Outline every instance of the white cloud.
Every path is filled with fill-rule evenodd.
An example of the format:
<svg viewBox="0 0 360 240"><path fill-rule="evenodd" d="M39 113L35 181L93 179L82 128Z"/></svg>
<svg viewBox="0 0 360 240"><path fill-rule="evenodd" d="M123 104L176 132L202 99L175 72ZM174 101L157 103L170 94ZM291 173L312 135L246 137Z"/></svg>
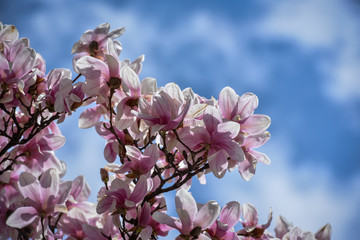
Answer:
<svg viewBox="0 0 360 240"><path fill-rule="evenodd" d="M302 1L284 1L275 3L271 5L269 11L262 20L257 23L257 31L260 36L267 38L276 38L287 39L296 43L306 51L315 49L328 51L331 55L326 61L326 67L319 66L323 72L326 79L324 82L324 93L334 100L342 102L346 102L353 99L359 99L360 95L360 45L358 44L360 40L358 14L351 7L351 2L336 0L320 0L316 1L308 0Z"/></svg>

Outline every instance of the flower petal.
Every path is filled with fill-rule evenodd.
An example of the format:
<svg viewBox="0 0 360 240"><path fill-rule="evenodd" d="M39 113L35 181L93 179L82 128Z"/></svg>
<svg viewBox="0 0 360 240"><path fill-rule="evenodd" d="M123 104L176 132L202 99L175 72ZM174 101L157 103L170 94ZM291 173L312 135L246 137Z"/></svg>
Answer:
<svg viewBox="0 0 360 240"><path fill-rule="evenodd" d="M228 120L232 120L235 115L237 114L238 106L237 106L239 99L239 97L233 89L229 87L226 87L222 89L219 95L219 99L218 102L223 118L227 119Z"/></svg>
<svg viewBox="0 0 360 240"><path fill-rule="evenodd" d="M179 215L178 209L182 209L187 211L189 214L190 219L193 220L198 211L197 207L196 202L191 193L184 190L185 189L180 189L176 194L175 201L176 209Z"/></svg>
<svg viewBox="0 0 360 240"><path fill-rule="evenodd" d="M6 221L6 224L14 228L18 228L20 229L30 224L38 217L38 213L36 209L33 207L19 207L10 215Z"/></svg>
<svg viewBox="0 0 360 240"><path fill-rule="evenodd" d="M270 125L271 121L270 117L266 116L268 115L254 114L246 119L241 125L241 129L251 135L255 135L263 133Z"/></svg>
<svg viewBox="0 0 360 240"><path fill-rule="evenodd" d="M228 228L232 228L235 224L236 225L239 220L241 216L241 208L239 203L235 201L232 201L228 203L222 208L220 215L220 219L219 217L220 222L224 223L228 225Z"/></svg>
<svg viewBox="0 0 360 240"><path fill-rule="evenodd" d="M194 227L200 226L203 229L205 229L212 225L218 217L220 213L220 207L218 203L214 201L210 201L201 207L195 218L194 223Z"/></svg>
<svg viewBox="0 0 360 240"><path fill-rule="evenodd" d="M227 168L228 165L227 156L223 150L221 150L217 152L209 156L208 155L208 160L210 168L216 177L221 178L225 175Z"/></svg>

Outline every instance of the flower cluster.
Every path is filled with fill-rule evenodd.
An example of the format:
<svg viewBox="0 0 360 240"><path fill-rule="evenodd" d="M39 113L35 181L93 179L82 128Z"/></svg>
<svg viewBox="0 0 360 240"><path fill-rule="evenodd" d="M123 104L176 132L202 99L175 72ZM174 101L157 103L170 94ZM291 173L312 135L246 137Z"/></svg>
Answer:
<svg viewBox="0 0 360 240"><path fill-rule="evenodd" d="M93 30L87 30L73 46L73 69L78 74L73 80L71 71L67 69L53 69L47 75L43 58L30 47L28 39L18 37L18 32L14 26L0 24L0 113L3 120L0 127L0 239L156 239L160 236L166 236L170 230L175 229L180 233L177 239L307 239L328 240L331 235L331 226L327 224L314 235L290 224L283 217L279 217L274 236L266 230L270 225L273 216L270 211L268 222L262 225L258 223L258 214L256 208L250 204L240 204L234 200L221 208L215 200L202 205L197 203L189 191L193 177L197 177L201 183L206 184L206 173L221 178L228 172L237 169L243 179L249 181L255 174L257 162L270 164L270 159L263 153L253 150L267 142L271 136L267 130L270 124L269 116L254 113L258 105L258 97L250 92L240 96L230 87L223 88L217 98L208 99L197 94L190 88L182 89L174 82L158 88L156 79L148 77L139 80L144 59L143 55L132 61L118 59L123 46L116 39L124 33L124 28L110 31L110 24L101 24ZM87 201L91 190L81 175L72 181L62 181L67 166L55 156L55 151L64 145L65 140L57 126L81 106L86 106L79 119L79 128L95 128L97 133L105 139L104 156L108 163L100 171L101 180L105 185L98 191L98 202L94 204ZM179 218L172 217L167 214L167 204L163 194L170 191L176 191L175 205Z"/></svg>

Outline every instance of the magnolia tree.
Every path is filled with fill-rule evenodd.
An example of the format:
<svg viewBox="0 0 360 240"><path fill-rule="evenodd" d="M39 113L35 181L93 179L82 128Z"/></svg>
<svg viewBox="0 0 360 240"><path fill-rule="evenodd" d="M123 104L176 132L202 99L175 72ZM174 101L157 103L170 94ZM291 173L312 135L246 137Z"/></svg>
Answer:
<svg viewBox="0 0 360 240"><path fill-rule="evenodd" d="M271 209L266 223L259 223L257 209L249 203L229 202L221 207L215 200L203 204L197 203L189 191L193 177L197 177L202 184L206 183L206 174L212 174L221 179L229 171L238 170L242 178L247 181L254 176L257 162L270 164L269 157L253 149L263 145L269 140L270 134L266 131L270 124L269 116L253 113L258 105L258 97L252 93L245 93L239 97L230 86L221 90L217 99L208 99L197 94L190 88L182 89L173 82L159 88L155 79L150 77L138 79L145 56L141 56L132 61L118 59L123 46L116 39L124 33L124 28L110 31L110 24L101 24L93 30L86 31L72 48L74 71L78 74L73 78L70 69L54 69L46 74L44 58L30 47L28 38L20 38L17 29L11 25L4 25L0 22L0 198L0 239L157 239L161 236L166 236L170 230L178 231L178 240L203 239L304 239L328 240L331 236L331 226L327 224L314 234L294 226L281 216L277 219L274 234L267 231L272 219ZM71 181L62 180L66 170L65 163L56 158L55 151L64 145L65 139L57 126L77 109L86 106L79 118L79 128L95 128L98 134L105 139L104 157L108 163L100 171L99 179L105 184L98 192L98 203L87 202L91 190L82 175ZM168 216L166 200L162 194L171 191L176 191L175 204L178 217Z"/></svg>

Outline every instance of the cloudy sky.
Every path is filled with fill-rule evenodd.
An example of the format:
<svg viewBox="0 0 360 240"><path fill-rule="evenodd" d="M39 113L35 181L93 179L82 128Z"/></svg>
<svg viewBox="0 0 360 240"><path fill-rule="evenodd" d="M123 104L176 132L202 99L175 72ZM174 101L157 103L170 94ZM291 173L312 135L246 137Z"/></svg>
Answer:
<svg viewBox="0 0 360 240"><path fill-rule="evenodd" d="M265 222L270 206L273 210L275 219L280 213L304 230L316 231L328 221L333 227L333 239L351 239L356 228L360 223L360 153L360 32L359 0L330 0L226 1L168 1L112 1L78 0L50 1L42 0L26 1L14 0L1 3L0 20L5 24L14 24L19 30L21 37L28 37L33 48L45 57L48 72L54 68L72 68L70 49L85 30L95 28L99 23L109 22L113 29L125 26L126 32L120 39L124 49L120 58L133 60L143 53L146 57L141 77L154 76L161 87L169 82L175 82L183 88L190 87L198 94L207 97L217 97L222 87L231 86L240 95L246 92L252 92L258 95L260 103L257 113L266 114L272 118L271 132L272 138L261 150L273 160L270 166L258 165L257 174L250 182L244 182L238 173L234 172L219 180L209 176L207 185L201 185L195 180L191 191L199 203L215 199L222 205L231 200L253 203L259 210L261 221ZM68 166L67 179L72 179L80 174L84 174L93 191L91 200L95 202L97 189L101 186L98 176L99 168L106 164L102 154L104 143L102 138L97 136L94 129L82 130L77 128L78 112L60 126L68 142L57 154ZM174 195L169 194L169 208L174 207L170 202Z"/></svg>

